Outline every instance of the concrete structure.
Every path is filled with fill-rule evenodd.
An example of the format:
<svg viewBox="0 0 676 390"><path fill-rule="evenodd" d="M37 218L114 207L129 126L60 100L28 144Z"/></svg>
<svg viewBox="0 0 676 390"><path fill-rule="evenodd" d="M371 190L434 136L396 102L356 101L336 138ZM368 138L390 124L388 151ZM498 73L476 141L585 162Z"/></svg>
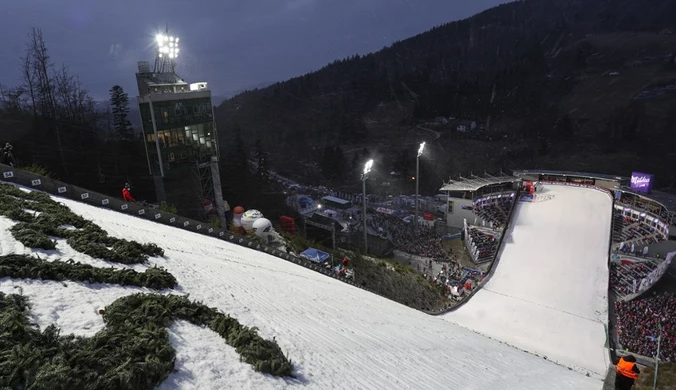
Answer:
<svg viewBox="0 0 676 390"><path fill-rule="evenodd" d="M209 217L205 205L215 205L218 217L225 223L223 202L219 183L214 178L220 178L218 167L219 150L210 91L206 82L188 83L175 73L175 64L174 59L178 53L178 38L167 35L158 35L158 44L154 68L152 70L148 62L139 62L136 77L139 94L139 107L149 170L154 179L158 202L166 202L176 206L180 214L205 220Z"/></svg>

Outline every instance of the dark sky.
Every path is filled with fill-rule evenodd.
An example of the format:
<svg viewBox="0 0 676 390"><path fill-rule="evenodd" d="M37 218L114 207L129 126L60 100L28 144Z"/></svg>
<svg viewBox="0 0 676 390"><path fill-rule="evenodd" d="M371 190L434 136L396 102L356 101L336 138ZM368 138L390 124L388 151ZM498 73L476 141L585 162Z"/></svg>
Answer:
<svg viewBox="0 0 676 390"><path fill-rule="evenodd" d="M19 84L19 67L30 27L42 27L51 57L57 66L67 65L72 74L77 74L96 100L105 100L111 85L120 84L132 97L137 95L134 76L138 60L153 60L152 44L154 35L168 23L171 34L181 38L177 72L189 82L208 81L215 95L267 82L281 81L317 69L331 61L357 53L367 53L449 21L465 18L507 0L192 0L118 0L114 1L84 0L7 0L0 18L0 83L10 86Z"/></svg>

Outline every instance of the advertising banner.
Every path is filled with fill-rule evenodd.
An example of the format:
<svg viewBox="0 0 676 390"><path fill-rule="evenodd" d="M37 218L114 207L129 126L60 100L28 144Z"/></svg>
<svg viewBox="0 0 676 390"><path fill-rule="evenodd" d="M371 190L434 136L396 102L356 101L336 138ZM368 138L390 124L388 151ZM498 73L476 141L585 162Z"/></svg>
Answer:
<svg viewBox="0 0 676 390"><path fill-rule="evenodd" d="M630 188L635 191L648 194L652 192L652 188L654 179L654 175L645 173L637 172L632 172Z"/></svg>
<svg viewBox="0 0 676 390"><path fill-rule="evenodd" d="M534 202L535 196L534 194L521 194L519 198L519 201L524 202Z"/></svg>
<svg viewBox="0 0 676 390"><path fill-rule="evenodd" d="M594 189L607 194L608 195L612 197L615 195L608 189L603 188L592 185L577 183L568 182L548 181L542 181L542 183L547 184L558 185L562 185L574 187L589 188Z"/></svg>

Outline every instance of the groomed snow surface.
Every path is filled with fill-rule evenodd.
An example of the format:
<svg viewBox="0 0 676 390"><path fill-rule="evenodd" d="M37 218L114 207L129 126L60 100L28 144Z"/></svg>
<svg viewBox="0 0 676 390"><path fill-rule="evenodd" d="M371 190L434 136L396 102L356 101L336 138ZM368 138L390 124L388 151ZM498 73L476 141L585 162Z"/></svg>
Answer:
<svg viewBox="0 0 676 390"><path fill-rule="evenodd" d="M171 341L177 351L176 370L159 388L165 389L448 389L601 389L602 382L484 336L440 318L427 315L274 257L226 242L68 200L56 198L76 213L98 224L112 236L157 244L166 250L164 258L151 258L148 264L166 267L178 279L179 287L162 293L189 294L191 298L217 308L235 317L244 325L258 327L263 337L276 340L295 365L297 380L277 378L256 373L250 366L240 362L237 353L212 331L183 322L176 322L170 329ZM0 283L0 292L26 294L33 304L32 317L41 328L53 323L62 329L62 334L92 335L104 327L96 309L111 303L117 298L146 289L108 285L91 285L84 283L2 279ZM40 257L50 260L62 257L99 266L109 265L104 262L76 252L61 239L55 251L39 251ZM17 242L6 229L14 223L0 216L0 253L36 253ZM520 274L514 276L515 287L533 288ZM580 294L589 286L577 284ZM528 237L515 235L515 242ZM576 331L582 336L589 328Z"/></svg>
<svg viewBox="0 0 676 390"><path fill-rule="evenodd" d="M607 287L608 279L607 263L612 213L612 200L608 195L597 190L559 185L546 185L537 194L541 202L517 204L510 231L506 234L495 273L489 281L467 304L456 311L443 317L447 320L525 350L598 378L604 377L609 364L605 327L608 317Z"/></svg>

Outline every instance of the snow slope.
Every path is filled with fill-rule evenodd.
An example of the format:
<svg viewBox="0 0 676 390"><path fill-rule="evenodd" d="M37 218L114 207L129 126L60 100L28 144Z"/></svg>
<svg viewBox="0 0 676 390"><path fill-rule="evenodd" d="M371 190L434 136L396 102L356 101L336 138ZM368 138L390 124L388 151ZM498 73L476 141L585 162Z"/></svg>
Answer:
<svg viewBox="0 0 676 390"><path fill-rule="evenodd" d="M160 389L282 389L300 387L311 389L494 389L600 389L602 382L509 346L438 318L427 315L274 257L226 242L63 199L58 199L77 213L98 224L113 236L158 244L165 249L165 258L151 258L150 263L165 267L176 276L180 289L164 293L181 293L231 314L243 324L258 327L263 337L276 340L295 365L298 380L275 378L255 373L250 366L239 362L237 354L212 331L183 322L176 322L170 329L171 341L177 350L176 371L161 385ZM8 293L22 291L35 304L32 313L40 328L55 322L62 330L62 334L72 333L90 335L103 328L102 320L95 312L96 308L117 298L144 289L106 285L15 280L0 279L0 291ZM16 242L6 229L12 222L0 216L0 253L31 253L29 249ZM102 265L100 261L72 251L65 242L59 242L56 252L52 251L51 260L61 251L78 261Z"/></svg>
<svg viewBox="0 0 676 390"><path fill-rule="evenodd" d="M506 235L495 273L486 285L465 306L443 317L447 320L478 332L598 378L604 377L610 362L605 344L606 336L604 325L608 318L607 288L608 278L607 262L612 213L612 201L608 195L594 189L570 187L558 185L545 185L544 190L537 193L543 202L517 204L511 230Z"/></svg>

